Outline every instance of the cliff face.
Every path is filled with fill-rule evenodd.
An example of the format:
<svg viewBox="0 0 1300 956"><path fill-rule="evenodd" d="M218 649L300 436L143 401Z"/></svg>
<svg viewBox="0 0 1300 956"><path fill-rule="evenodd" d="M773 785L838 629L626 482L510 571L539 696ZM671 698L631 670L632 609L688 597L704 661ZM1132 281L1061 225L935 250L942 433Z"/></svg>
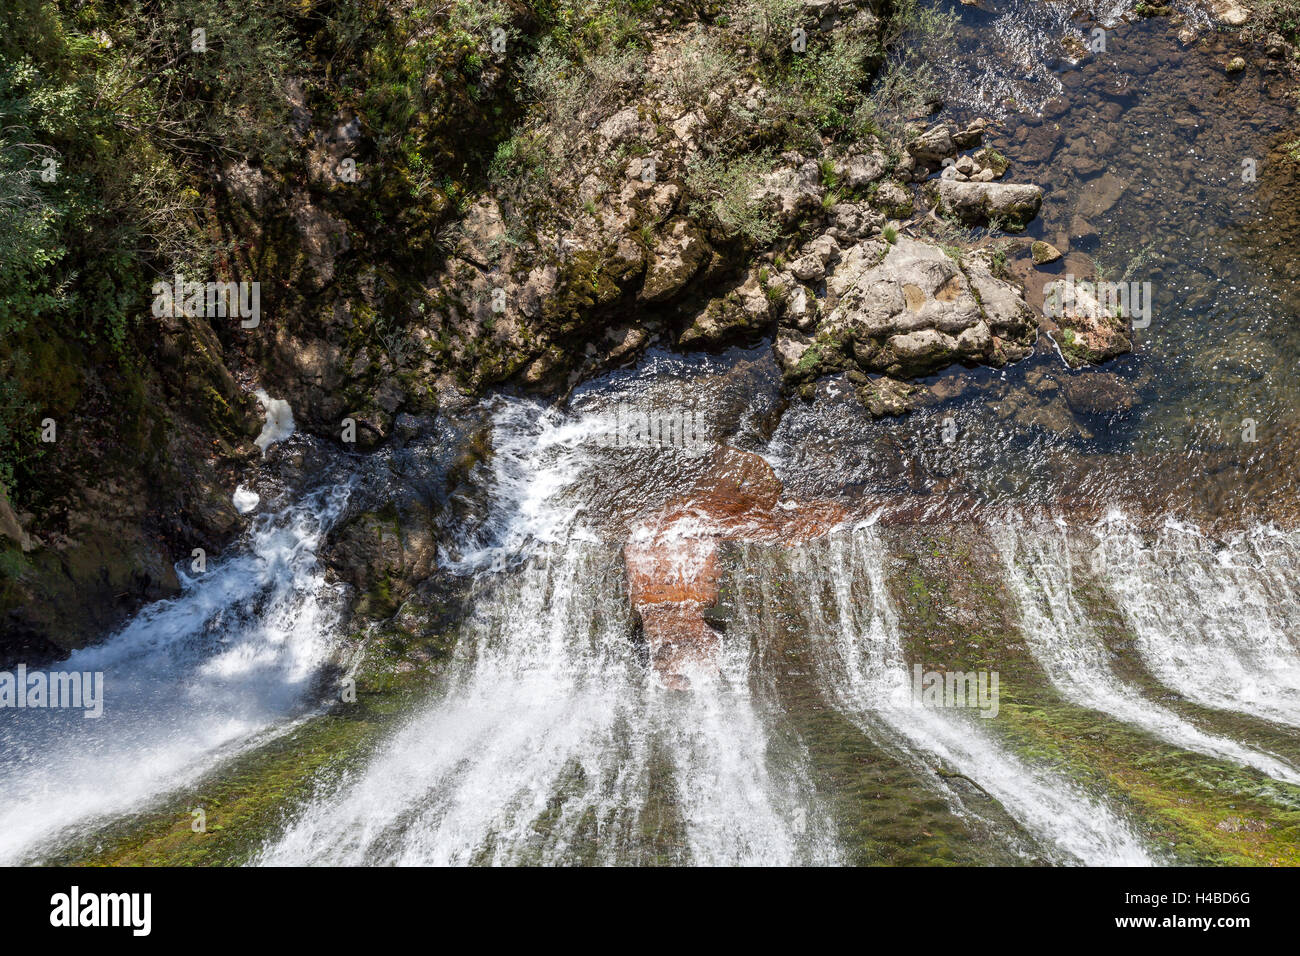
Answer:
<svg viewBox="0 0 1300 956"><path fill-rule="evenodd" d="M230 498L241 470L262 455L252 441L262 424L255 388L290 403L298 429L363 451L392 439L400 416L429 416L447 395L476 395L501 382L558 396L589 374L631 360L651 341L700 349L772 336L792 391L825 374L849 371L872 412L892 415L909 407L907 378L959 362L1013 362L1033 340L1037 322L992 255L964 258L920 242L929 201L960 221L1018 226L1037 212L1037 189L999 183L1007 163L982 145L983 127L930 126L924 88L908 94L902 30L917 23L912 6L852 0L762 0L758 2L449 2L419 13L395 4L253 4L260 35L220 20L205 54L122 20L132 11L165 25L185 18L187 3L109 3L76 13L58 4L24 0L45 25L36 78L21 72L18 51L5 51L10 112L20 109L104 209L140 219L128 269L113 290L116 324L97 332L98 293L49 307L27 304L27 327L1 357L19 385L6 422L18 451L8 459L0 587L5 659L52 655L103 634L139 603L175 591L174 561L219 550L242 525ZM31 105L32 92L79 85L108 62L138 72L99 97L113 109L100 156L76 155L72 127L56 129ZM159 308L158 288L188 281L256 284L257 311ZM123 194L104 169L143 149L166 175L157 192L185 197L182 210ZM232 69L252 56L274 80L274 95L228 84L208 54ZM105 255L106 240L72 247L58 266L75 289L80 267ZM193 97L231 108L215 131L185 111ZM93 51L70 43L74 28L99 38ZM71 237L88 227L69 214L57 223ZM937 193L915 186L951 166ZM56 423L55 441L41 441L44 420Z"/></svg>

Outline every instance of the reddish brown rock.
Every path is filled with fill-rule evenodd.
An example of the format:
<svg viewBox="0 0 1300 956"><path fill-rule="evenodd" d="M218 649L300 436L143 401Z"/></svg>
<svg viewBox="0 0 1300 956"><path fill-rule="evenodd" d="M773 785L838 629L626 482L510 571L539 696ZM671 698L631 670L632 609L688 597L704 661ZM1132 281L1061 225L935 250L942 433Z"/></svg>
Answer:
<svg viewBox="0 0 1300 956"><path fill-rule="evenodd" d="M702 615L703 606L697 602L651 604L639 610L644 634L649 644L651 665L665 687L675 690L685 690L690 688L689 672L705 668L715 668L722 636L705 621Z"/></svg>
<svg viewBox="0 0 1300 956"><path fill-rule="evenodd" d="M692 672L716 668L721 635L705 620L704 611L716 603L720 573L716 552L721 541L742 539L776 541L792 544L825 534L846 516L842 505L818 501L805 506L779 501L782 485L769 465L757 455L727 447L715 453L710 470L688 492L636 528L623 550L631 604L638 613L656 676L669 689L689 689Z"/></svg>

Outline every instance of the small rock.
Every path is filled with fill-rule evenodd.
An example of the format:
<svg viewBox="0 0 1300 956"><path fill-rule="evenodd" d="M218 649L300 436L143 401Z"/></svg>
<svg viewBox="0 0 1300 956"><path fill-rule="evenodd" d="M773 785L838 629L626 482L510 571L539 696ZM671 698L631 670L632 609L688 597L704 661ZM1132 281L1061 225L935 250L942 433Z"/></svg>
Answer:
<svg viewBox="0 0 1300 956"><path fill-rule="evenodd" d="M791 266L791 271L796 278L803 282L815 282L825 277L825 263L816 255L810 254L802 257L794 262Z"/></svg>
<svg viewBox="0 0 1300 956"><path fill-rule="evenodd" d="M1235 0L1213 0L1212 5L1213 13L1219 22L1231 26L1241 26L1249 20L1250 16L1249 11Z"/></svg>
<svg viewBox="0 0 1300 956"><path fill-rule="evenodd" d="M1042 265L1057 261L1061 258L1062 254L1056 247L1051 244L1044 241L1034 241L1031 246L1031 253L1032 259L1035 265Z"/></svg>

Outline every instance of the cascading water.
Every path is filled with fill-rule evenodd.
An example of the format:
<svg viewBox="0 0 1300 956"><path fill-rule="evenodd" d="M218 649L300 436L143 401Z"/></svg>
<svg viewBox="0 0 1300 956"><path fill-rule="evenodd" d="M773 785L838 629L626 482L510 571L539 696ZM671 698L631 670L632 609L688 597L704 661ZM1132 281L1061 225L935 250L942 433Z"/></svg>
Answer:
<svg viewBox="0 0 1300 956"><path fill-rule="evenodd" d="M1103 522L1097 529L1105 586L1127 621L1144 664L1160 682L1203 706L1246 713L1293 727L1300 726L1300 566L1300 536L1263 527L1235 534L1219 545L1195 529L1170 521L1153 536L1145 536L1122 519Z"/></svg>
<svg viewBox="0 0 1300 956"><path fill-rule="evenodd" d="M764 725L747 696L743 659L712 684L679 696L656 686L638 656L617 553L598 544L574 542L538 553L518 572L480 577L473 590L474 613L466 625L448 693L400 729L367 766L307 807L283 836L265 849L260 861L270 864L610 863L657 859L701 864L826 862L830 848L799 843L794 793L766 763Z"/></svg>
<svg viewBox="0 0 1300 956"><path fill-rule="evenodd" d="M850 855L799 733L789 734L780 673L760 663L794 629L811 650L811 683L823 699L961 820L975 821L1020 859L1095 864L1161 862L1129 818L1066 771L1021 755L999 734L998 721L914 703L905 636L889 592L885 536L874 522L827 525L777 544L738 538L719 553L733 613L714 657L691 673L687 692L668 688L648 658L629 584L628 551L644 516L660 514L693 466L671 449L610 449L608 406L593 396L571 415L518 400L493 401L493 454L480 472L486 501L443 562L468 582L467 607L453 655L435 689L360 765L320 786L253 857L263 864L832 863ZM257 516L246 548L189 582L181 598L152 606L103 646L75 654L62 669L106 671L109 701L103 722L52 713L6 713L4 771L16 783L0 812L0 859L32 860L219 767L222 760L310 712L313 682L333 652L335 600L316 563L316 547L350 495L336 486L278 514ZM1141 657L1157 680L1210 660L1218 679L1238 680L1215 698L1215 679L1173 684L1191 700L1251 713L1285 713L1297 612L1295 540L1261 531L1220 550L1187 529L1168 528L1153 537L1113 520L1075 534L1050 525L993 527L1029 649L1065 696L1177 745L1297 783L1289 762L1197 726L1118 678L1076 594L1084 561L1129 626ZM1270 694L1244 694L1268 674L1282 675ZM951 781L965 777L984 797Z"/></svg>
<svg viewBox="0 0 1300 956"><path fill-rule="evenodd" d="M600 409L570 419L525 403L504 403L495 415L491 545L480 531L456 566L474 572L473 612L462 633L447 692L404 725L366 766L316 797L260 855L265 864L616 862L652 858L708 863L826 862L839 855L800 757L779 759L772 741L772 694L757 693L748 657L752 641L764 646L768 600L747 601L728 632L717 668L693 675L689 693L672 693L661 686L637 649L621 554L576 518L592 519L590 481L609 422ZM1129 827L1104 805L1058 776L1030 769L975 724L910 706L901 640L884 585L881 547L871 527L792 549L788 569L772 566L759 545L743 545L739 575L770 584L787 572L806 598L801 621L822 647L821 676L836 705L919 763L934 759L963 769L1059 859L1098 863L1148 863L1150 859ZM529 555L521 566L509 571L503 556ZM824 605L817 597L825 586L832 596ZM932 771L935 787L952 795Z"/></svg>
<svg viewBox="0 0 1300 956"><path fill-rule="evenodd" d="M934 760L960 770L998 802L1057 859L1092 864L1148 865L1152 860L1131 828L1111 809L1057 775L1033 769L1002 748L979 724L979 718L963 719L915 703L896 616L886 588L883 544L871 523L834 532L828 540L799 548L788 557L788 571L800 584L791 608L815 647L819 679L828 698L867 732L904 751L929 772L937 788L947 790L933 771ZM769 593L761 599L740 604L746 629L759 633L784 626L771 611L779 602ZM773 583L783 572L771 548L747 547L744 565L762 582ZM950 791L959 813L972 812Z"/></svg>
<svg viewBox="0 0 1300 956"><path fill-rule="evenodd" d="M85 719L78 710L0 710L0 775L6 782L0 808L0 863L18 863L114 816L138 808L160 794L195 780L220 762L311 708L313 682L330 656L339 601L317 566L316 550L326 529L340 515L349 495L346 485L314 492L278 514L259 514L249 534L246 548L191 578L184 578L181 596L151 605L105 643L76 652L51 671L104 674L104 710L101 719Z"/></svg>
<svg viewBox="0 0 1300 956"><path fill-rule="evenodd" d="M776 864L833 862L836 854L800 766L781 766L769 752L766 721L749 690L747 657L726 652L716 673L701 673L687 695L662 688L638 648L620 552L579 521L589 516L578 491L589 491L593 454L603 450L612 422L601 410L571 419L525 402L504 402L497 408L490 494L493 514L451 565L476 576L447 691L399 729L366 765L311 802L259 857L265 864L684 862L700 864Z"/></svg>
<svg viewBox="0 0 1300 956"><path fill-rule="evenodd" d="M770 346L688 358L653 349L636 364L579 385L562 410L497 396L470 412L450 401L433 423L400 413L385 444L368 456L312 451L357 475L359 505L342 486L314 492L280 514L259 514L241 547L97 647L78 652L55 669L107 675L104 718L57 710L0 710L0 864L59 858L112 824L224 772L226 762L325 710L319 677L334 659L340 597L316 563L321 540L345 510L406 522L418 498L442 568L427 581L403 564L412 610L447 573L465 586L454 650L433 664L384 645L401 667L439 669L367 756L299 803L283 803L283 830L257 833L225 858L270 864L581 863L820 863L890 859L863 804L918 811L891 819L919 862L943 861L954 833L964 858L1101 864L1243 859L1296 862L1285 842L1300 780L1300 534L1259 527L1217 539L1151 515L1225 519L1243 499L1294 523L1294 458L1296 309L1286 250L1275 146L1294 137L1281 87L1250 67L1226 76L1220 36L1192 44L1175 31L1209 26L1195 3L1175 2L1184 19L1127 18L1129 0L1011 0L959 7L958 47L926 52L949 108L936 122L993 119L982 144L1006 154L1009 181L1045 186L1043 209L1025 236L1059 245L1063 260L1023 265L1031 305L1046 277L1082 269L1155 282L1156 321L1134 337L1135 354L1096 368L1065 368L1060 343L1006 369L949 370L921 384L910 415L874 421L847 379L804 383L792 400ZM950 565L892 548L894 528L942 537L959 510L992 567L971 568L935 633L1021 667L1024 697L1003 721L916 704L908 668L919 618L903 603L896 563L933 585ZM771 488L712 486L714 513L692 498L723 444L737 461L775 463L776 504L757 520L750 506ZM268 420L257 442L265 470L310 471L283 443L295 430L288 403L259 392ZM1094 515L1117 500L1137 516L1088 525L980 524L998 509ZM630 413L689 428L708 450L620 442ZM367 641L383 646L388 600L366 601ZM1106 731L1143 730L1139 755L1106 745ZM1188 751L1265 774L1212 774ZM639 605L632 570L639 550L654 598ZM855 524L870 501L887 506L893 525ZM233 498L242 515L260 505L253 478ZM1258 188L1239 177L1238 158L1260 157ZM353 537L332 557L373 558ZM687 601L653 576L668 565ZM490 452L475 443L484 418L491 420ZM688 300L655 306L652 327ZM313 727L352 717L341 704ZM934 838L920 819L948 828Z"/></svg>
<svg viewBox="0 0 1300 956"><path fill-rule="evenodd" d="M1103 558L1113 540L1103 536L1100 543L1085 531L1075 541L1064 527L1036 526L1031 529L1007 525L996 530L1008 582L1020 608L1022 631L1053 684L1075 703L1102 711L1186 749L1253 767L1274 778L1294 784L1300 783L1300 771L1282 760L1209 733L1144 696L1140 689L1122 681L1113 671L1111 655L1091 623L1078 595L1076 575L1087 576L1089 563L1099 572L1109 566L1112 591L1127 595L1123 606L1148 630L1142 644L1159 648L1159 659L1176 662L1161 668L1167 678L1186 678L1177 662L1194 653L1198 640L1185 632L1185 618L1152 612L1171 598L1170 588L1137 573L1136 563L1113 564ZM1216 560L1203 567L1203 542L1184 536L1178 566L1213 568L1218 580L1211 591L1197 594L1201 605L1226 586L1227 566ZM1212 654L1216 668L1241 664L1241 652L1226 653L1222 644ZM1269 661L1286 664L1276 646ZM1249 709L1247 700L1234 699L1234 709ZM1181 684L1169 683L1171 690L1190 690ZM1249 652L1258 647L1246 649L1246 658L1261 663Z"/></svg>

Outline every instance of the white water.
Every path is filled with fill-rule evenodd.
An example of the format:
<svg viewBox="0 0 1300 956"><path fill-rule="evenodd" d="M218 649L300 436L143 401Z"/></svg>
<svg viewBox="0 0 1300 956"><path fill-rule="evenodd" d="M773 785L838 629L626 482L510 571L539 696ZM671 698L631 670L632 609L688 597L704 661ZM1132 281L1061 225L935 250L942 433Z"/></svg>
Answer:
<svg viewBox="0 0 1300 956"><path fill-rule="evenodd" d="M1177 714L1145 697L1140 689L1122 681L1112 668L1109 652L1080 603L1076 573L1082 569L1085 579L1099 552L1094 547L1086 549L1063 527L1034 526L1030 529L1006 526L997 530L1007 581L1021 611L1022 632L1051 681L1067 698L1141 728L1180 747L1255 768L1276 779L1300 785L1300 772L1283 760L1204 731ZM1167 619L1165 626L1150 634L1146 643L1157 643L1169 657L1181 658L1199 639L1185 631L1179 619ZM1195 548L1180 556L1179 565L1196 565L1202 557ZM1153 582L1123 587L1134 595ZM1131 569L1115 568L1119 580L1127 581ZM1151 593L1170 593L1165 588Z"/></svg>
<svg viewBox="0 0 1300 956"><path fill-rule="evenodd" d="M584 526L594 493L589 485L615 423L606 408L570 417L529 402L501 401L495 409L488 520L472 533L448 566L474 575L471 615L463 629L447 690L399 729L366 766L310 803L260 857L265 864L330 864L605 863L664 860L702 864L781 864L834 862L835 852L801 766L779 766L769 747L767 721L750 694L746 656L726 652L719 673L694 674L689 695L663 689L637 648L620 550Z"/></svg>
<svg viewBox="0 0 1300 956"><path fill-rule="evenodd" d="M247 550L188 580L180 597L151 605L104 644L76 652L51 670L104 673L105 711L102 719L84 719L80 710L0 710L0 778L6 782L0 808L0 864L20 862L102 822L108 816L138 808L160 794L194 780L243 747L304 710L316 675L330 654L337 605L316 564L316 550L324 530L339 513L347 497L347 488L338 487L312 495L278 515L260 515L251 531Z"/></svg>
<svg viewBox="0 0 1300 956"><path fill-rule="evenodd" d="M238 485L232 497L232 503L240 514L247 514L255 509L260 502L260 494L242 485Z"/></svg>
<svg viewBox="0 0 1300 956"><path fill-rule="evenodd" d="M287 401L282 399L272 399L265 390L259 389L254 393L265 412L264 426L254 443L262 452L264 459L268 449L272 444L286 440L295 432L295 424L291 407Z"/></svg>
<svg viewBox="0 0 1300 956"><path fill-rule="evenodd" d="M534 547L561 543L575 537L590 538L581 525L583 503L568 492L588 468L590 453L610 426L601 419L571 418L554 409L529 401L497 400L492 418L493 453L488 481L488 511L483 522L466 536L466 540L444 557L444 564L459 572L499 570L520 560Z"/></svg>
<svg viewBox="0 0 1300 956"><path fill-rule="evenodd" d="M603 512L650 500L672 467L614 456L631 480L602 486L612 461L599 439L611 425L601 409L567 416L524 401L497 404L485 517L447 563L472 578L470 606L445 683L362 764L309 799L258 855L264 864L620 863L787 864L838 862L842 855L800 742L781 732L780 696L748 655L766 653L791 626L812 646L815 682L828 702L931 785L956 814L992 825L1024 857L1085 864L1156 863L1117 807L1063 773L1015 755L998 735L995 720L913 706L901 628L886 586L886 552L878 530L869 524L796 547L741 544L734 572L758 587L764 599L742 603L724 641L719 671L693 674L688 694L665 690L643 659L627 597L620 539L608 539ZM0 806L0 862L23 861L56 851L62 841L196 779L239 750L278 731L309 710L313 680L332 652L334 603L314 560L322 530L340 512L346 492L338 489L256 522L248 551L213 567L177 600L152 606L107 644L75 655L63 668L108 673L107 718L29 712L1 714L3 778L14 782ZM1112 544L1100 579L1122 611L1153 674L1199 657L1216 664L1200 687L1178 686L1191 699L1208 698L1224 677L1249 672L1257 683L1295 659L1298 552L1288 536L1243 537L1239 548L1220 551L1186 529L1169 529L1152 544L1120 524L1099 529ZM1196 727L1118 680L1074 596L1073 559L1054 533L1027 532L1006 542L1009 584L1024 613L1026 637L1056 685L1075 699L1186 747L1295 781L1287 763ZM938 769L963 773L993 798L986 801L941 778ZM1246 703L1276 709L1288 704L1285 695L1262 691ZM773 611L790 594L795 623Z"/></svg>
<svg viewBox="0 0 1300 956"><path fill-rule="evenodd" d="M448 687L385 742L367 765L318 794L262 852L258 862L271 865L332 864L609 863L652 860L709 864L832 863L839 855L802 754L778 753L772 737L774 694L755 696L749 658L751 638L767 641L764 601L745 606L724 641L720 674L694 673L687 694L664 690L637 652L619 548L583 528L592 500L593 443L609 426L603 414L569 417L527 403L505 402L496 409L489 527L453 566L475 574L472 615L463 629ZM958 768L987 790L1044 847L1043 854L1065 862L1150 864L1139 838L1110 807L1058 775L1033 768L1007 752L980 723L911 706L898 625L884 587L881 546L871 527L794 549L788 571L807 600L802 623L824 650L820 676L838 707L923 766ZM739 572L775 587L776 575L757 544L743 548ZM928 774L961 814L972 812L932 773ZM834 597L824 606L818 597L828 585Z"/></svg>
<svg viewBox="0 0 1300 956"><path fill-rule="evenodd" d="M885 585L884 549L874 526L867 524L834 533L828 540L801 547L789 555L790 572L804 585L797 590L800 622L818 654L818 676L828 697L869 735L881 735L906 748L921 766L959 771L971 778L1060 860L1095 865L1144 865L1152 862L1135 833L1113 809L1059 775L1031 767L1004 749L976 719L914 705L897 618ZM765 610L777 604L774 597L746 606L748 628L780 626L763 620ZM763 548L750 547L746 563L762 562Z"/></svg>
<svg viewBox="0 0 1300 956"><path fill-rule="evenodd" d="M1300 728L1300 535L1259 528L1219 544L1192 528L1170 522L1154 536L1144 536L1122 519L1114 517L1097 527L1107 590L1124 615L1145 665L1161 683L1201 705L1251 715Z"/></svg>
<svg viewBox="0 0 1300 956"><path fill-rule="evenodd" d="M637 658L618 552L587 542L539 552L517 573L480 579L448 693L401 728L364 769L307 807L284 835L266 848L260 861L267 864L325 864L610 863L658 859L704 864L781 864L832 862L834 847L812 835L826 827L808 827L800 772L771 766L764 720L749 695L745 660L730 658L721 677L695 680L690 695L663 691ZM676 821L663 819L651 795L665 789ZM669 838L680 829L681 845Z"/></svg>

